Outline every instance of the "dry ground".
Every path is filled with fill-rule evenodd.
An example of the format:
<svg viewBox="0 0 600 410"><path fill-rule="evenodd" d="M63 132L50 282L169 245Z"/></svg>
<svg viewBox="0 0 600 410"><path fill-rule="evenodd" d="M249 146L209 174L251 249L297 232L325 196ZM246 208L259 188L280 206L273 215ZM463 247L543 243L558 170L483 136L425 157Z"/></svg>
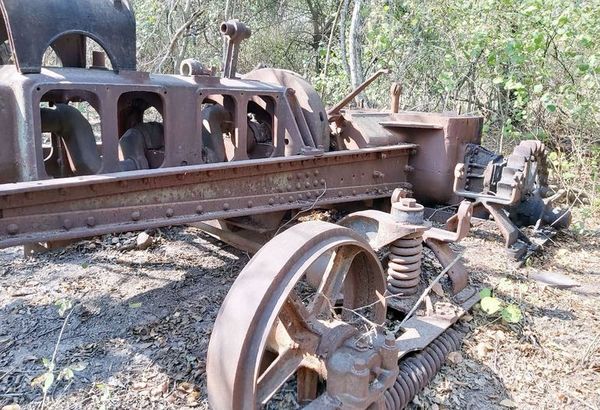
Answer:
<svg viewBox="0 0 600 410"><path fill-rule="evenodd" d="M249 259L248 255L223 244L192 228L172 228L157 232L155 244L146 251L132 250L133 234L101 238L32 258L24 258L20 249L0 250L0 407L18 404L22 408L41 408L43 397L40 386L32 386L32 381L45 372L44 359L51 359L65 319L59 315L57 301L68 300L74 303L56 353L57 372L69 368L74 370L71 380L55 380L49 389L44 406L53 409L103 408L114 409L206 407L205 354L218 307L239 271ZM495 289L499 298L519 305L525 317L520 324L508 325L476 308L461 324L468 331L462 351L462 361L446 366L433 382L412 404L413 408L492 409L497 408L600 409L600 229L582 235L563 233L524 269L517 269L505 258L500 238L488 223L474 229L473 234L461 244L475 284ZM563 273L582 285L568 290L554 289L527 279L528 274L546 271Z"/></svg>

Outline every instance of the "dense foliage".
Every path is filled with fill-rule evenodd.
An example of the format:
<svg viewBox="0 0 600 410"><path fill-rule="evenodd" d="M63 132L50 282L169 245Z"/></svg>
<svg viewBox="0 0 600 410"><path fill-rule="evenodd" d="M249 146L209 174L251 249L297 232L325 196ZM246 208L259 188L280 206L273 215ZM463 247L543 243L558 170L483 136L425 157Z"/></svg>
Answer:
<svg viewBox="0 0 600 410"><path fill-rule="evenodd" d="M351 69L358 70L357 79L363 79L383 67L393 70L389 81L381 80L367 91L365 103L382 109L388 105L390 80L403 83L402 108L409 110L455 111L462 113L480 113L486 117L484 143L493 149L507 152L522 138L536 138L546 142L553 152L551 156L555 177L560 184L573 190L575 199L585 196L596 206L600 206L598 197L600 153L600 2L596 0L246 0L133 0L138 20L138 49L143 68L153 71L174 72L182 58L193 56L210 66L220 66L222 43L216 27L221 20L232 17L240 18L253 28L253 37L243 45L240 69L247 72L260 63L298 71L314 83L328 104L336 102L352 88Z"/></svg>

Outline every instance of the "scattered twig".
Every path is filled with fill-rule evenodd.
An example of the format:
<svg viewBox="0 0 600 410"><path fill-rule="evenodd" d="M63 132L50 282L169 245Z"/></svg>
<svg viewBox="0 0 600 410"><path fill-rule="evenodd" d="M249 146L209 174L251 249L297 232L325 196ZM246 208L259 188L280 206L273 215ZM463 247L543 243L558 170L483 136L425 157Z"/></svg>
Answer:
<svg viewBox="0 0 600 410"><path fill-rule="evenodd" d="M54 367L56 358L60 344L61 340L67 325L70 317L74 310L72 307L69 312L65 318L58 338L56 343L50 363L52 367ZM43 397L41 405L42 410L45 408L45 404L48 390L44 389L43 393Z"/></svg>
<svg viewBox="0 0 600 410"><path fill-rule="evenodd" d="M12 368L7 371L1 376L0 377L0 381L1 381L7 376L14 372L16 369L16 367L14 367Z"/></svg>
<svg viewBox="0 0 600 410"><path fill-rule="evenodd" d="M592 356L598 347L600 336L600 334L597 334L593 341L591 343L584 352L582 356L579 360L575 368L579 367L583 368L588 359Z"/></svg>

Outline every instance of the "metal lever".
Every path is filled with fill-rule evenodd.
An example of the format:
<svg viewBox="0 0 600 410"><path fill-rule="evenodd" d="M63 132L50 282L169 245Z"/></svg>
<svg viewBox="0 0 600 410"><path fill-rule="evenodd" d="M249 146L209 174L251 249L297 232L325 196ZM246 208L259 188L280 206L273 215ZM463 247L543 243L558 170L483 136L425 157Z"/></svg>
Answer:
<svg viewBox="0 0 600 410"><path fill-rule="evenodd" d="M236 19L221 23L220 30L227 40L227 51L224 63L223 77L228 78L235 78L236 74L240 45L242 41L251 37L251 30L247 26Z"/></svg>

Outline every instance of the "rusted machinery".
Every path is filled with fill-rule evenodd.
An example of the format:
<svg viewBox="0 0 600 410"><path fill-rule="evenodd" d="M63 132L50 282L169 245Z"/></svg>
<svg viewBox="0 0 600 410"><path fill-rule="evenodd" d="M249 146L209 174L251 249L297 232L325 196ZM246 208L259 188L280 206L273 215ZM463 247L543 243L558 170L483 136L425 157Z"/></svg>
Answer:
<svg viewBox="0 0 600 410"><path fill-rule="evenodd" d="M0 141L0 247L83 238L102 234L218 220L222 231L233 235L264 234L270 238L237 278L222 307L211 339L208 361L209 400L215 409L258 408L286 389L296 391L296 400L313 408L404 408L437 372L449 353L459 348L460 335L450 327L478 300L478 292L469 286L467 271L449 245L467 236L472 216L484 206L506 232L508 246L516 242L514 223L567 223L569 214L550 211L543 149L538 143L526 142L506 160L480 147L482 117L398 111L398 87L393 87L390 112L343 110L353 95L328 112L314 89L298 75L284 70L260 69L241 76L237 72L237 55L250 30L238 21L225 22L220 28L229 45L221 76L194 60L183 61L180 75L158 75L136 71L134 16L126 0L29 0L2 0L0 28ZM291 223L298 212L334 207L348 215L336 224L321 222ZM430 226L423 205L458 206L444 229ZM430 249L445 269L433 279L421 266L424 246ZM46 51L54 51L60 67L41 67ZM95 40L104 51L87 49L87 38ZM86 117L80 110L84 103L94 115ZM430 293L433 283L441 286L444 292Z"/></svg>

